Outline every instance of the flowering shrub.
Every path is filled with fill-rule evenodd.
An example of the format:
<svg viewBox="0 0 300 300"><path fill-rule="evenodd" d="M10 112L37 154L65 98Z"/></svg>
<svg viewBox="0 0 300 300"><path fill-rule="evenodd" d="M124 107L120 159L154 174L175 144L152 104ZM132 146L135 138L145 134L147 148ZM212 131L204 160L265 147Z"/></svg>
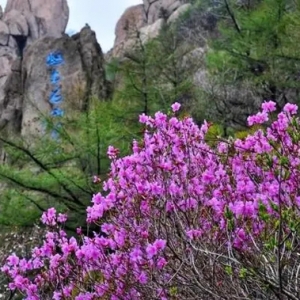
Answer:
<svg viewBox="0 0 300 300"><path fill-rule="evenodd" d="M299 219L300 197L300 121L295 117L297 105L287 104L276 120L264 130L260 129L242 140L220 141L214 149L204 142L209 125L205 121L200 129L190 117L179 120L174 116L181 106L177 102L171 106L174 112L170 117L158 111L153 118L145 115L140 115L140 122L146 124L143 143L133 142L132 155L118 159L118 150L110 146L107 154L112 160L110 178L102 184L106 195L98 194L94 195L91 206L87 208L87 222L99 224L99 232L94 232L94 238L84 237L78 228L78 238L68 237L61 227L66 220L66 215L57 214L53 208L43 214L42 220L49 228L42 246L34 248L30 259L23 259L11 254L2 270L12 279L8 287L21 291L29 299L77 299L238 299L265 298L272 293L281 299L299 299L300 293ZM269 121L269 114L276 110L275 103L270 101L262 104L262 111L248 120L251 125L262 124Z"/></svg>

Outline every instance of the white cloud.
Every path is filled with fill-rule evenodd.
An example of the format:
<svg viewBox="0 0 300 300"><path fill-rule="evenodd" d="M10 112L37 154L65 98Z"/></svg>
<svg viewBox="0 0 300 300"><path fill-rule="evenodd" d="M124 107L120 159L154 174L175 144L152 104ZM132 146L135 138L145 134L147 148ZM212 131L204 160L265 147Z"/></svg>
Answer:
<svg viewBox="0 0 300 300"><path fill-rule="evenodd" d="M70 16L67 31L79 31L87 22L91 27L92 29L96 31L98 41L102 47L103 51L107 51L113 46L114 36L114 32L115 26L119 18L127 7L138 4L142 3L142 0L68 0L70 11ZM0 5L4 8L7 0L0 0ZM43 0L46 1L52 1L50 0Z"/></svg>

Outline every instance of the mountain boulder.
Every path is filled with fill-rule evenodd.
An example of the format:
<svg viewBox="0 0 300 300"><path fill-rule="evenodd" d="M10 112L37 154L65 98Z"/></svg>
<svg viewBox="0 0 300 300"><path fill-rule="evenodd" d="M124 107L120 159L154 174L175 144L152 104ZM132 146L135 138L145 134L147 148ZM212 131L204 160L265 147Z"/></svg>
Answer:
<svg viewBox="0 0 300 300"><path fill-rule="evenodd" d="M6 23L1 20L0 21L0 45L3 46L7 46L9 39L9 33L10 35L9 29Z"/></svg>
<svg viewBox="0 0 300 300"><path fill-rule="evenodd" d="M17 36L28 36L29 34L29 29L27 21L24 15L18 10L13 9L11 10L5 14L3 20L7 25L8 26L10 35Z"/></svg>
<svg viewBox="0 0 300 300"><path fill-rule="evenodd" d="M147 22L144 9L144 4L132 6L125 10L125 11L118 21L115 28L115 39L113 51L113 56L120 56L124 50L133 47L136 41L137 34L140 28L147 25Z"/></svg>
<svg viewBox="0 0 300 300"><path fill-rule="evenodd" d="M143 4L130 7L126 10L120 18L115 28L115 39L114 46L108 57L122 57L126 51L130 51L133 50L136 44L141 42L145 43L150 39L155 38L159 33L163 25L167 22L171 22L177 19L180 14L187 10L191 6L184 0L143 0Z"/></svg>
<svg viewBox="0 0 300 300"><path fill-rule="evenodd" d="M182 0L145 0L143 1L144 5L144 8L146 13L147 19L148 24L152 24L157 20L161 18L167 20L169 16L181 6L185 2Z"/></svg>
<svg viewBox="0 0 300 300"><path fill-rule="evenodd" d="M63 58L63 63L56 68L59 72L62 98L62 107L66 114L75 106L79 109L86 109L88 105L87 102L90 96L95 96L101 99L106 99L109 95L108 86L105 77L103 62L103 55L100 47L96 40L95 33L88 27L84 27L81 32L71 37L65 35L60 38L48 37L48 36L38 40L28 47L24 55L22 66L22 84L23 88L22 103L22 122L21 127L22 135L28 136L32 134L39 134L43 131L42 122L43 115L49 116L53 107L49 101L52 88L50 81L51 68L47 67L46 62L47 56L52 52L60 52ZM75 103L76 99L80 102Z"/></svg>
<svg viewBox="0 0 300 300"><path fill-rule="evenodd" d="M140 30L140 35L142 43L145 43L150 40L158 36L162 28L165 23L164 19L157 19L154 23L143 27Z"/></svg>
<svg viewBox="0 0 300 300"><path fill-rule="evenodd" d="M89 27L85 27L82 31L71 38L64 34L68 21L69 11L67 0L8 0L4 13L0 9L0 130L5 128L8 132L22 133L26 134L34 131L34 124L40 129L38 122L38 115L49 113L49 98L51 91L50 85L49 70L46 65L46 56L57 50L63 54L65 62L61 69L61 78L62 92L66 98L74 98L75 85L81 91L82 107L90 96L94 95L102 99L107 99L108 90L104 75L102 51L96 39L95 34Z"/></svg>

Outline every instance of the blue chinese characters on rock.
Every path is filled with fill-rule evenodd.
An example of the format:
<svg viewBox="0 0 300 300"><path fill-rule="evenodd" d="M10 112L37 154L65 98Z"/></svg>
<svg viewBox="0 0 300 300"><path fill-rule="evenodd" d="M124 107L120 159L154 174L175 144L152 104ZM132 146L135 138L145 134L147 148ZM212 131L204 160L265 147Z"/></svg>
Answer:
<svg viewBox="0 0 300 300"><path fill-rule="evenodd" d="M63 98L61 92L61 76L58 67L64 64L64 59L62 53L58 51L52 52L46 57L46 64L50 71L50 82L52 87L51 92L49 96L49 101L51 108L50 116L56 118L62 117L64 114L64 110L60 106L62 102ZM55 122L50 136L54 139L59 139L59 130L62 126L59 121Z"/></svg>

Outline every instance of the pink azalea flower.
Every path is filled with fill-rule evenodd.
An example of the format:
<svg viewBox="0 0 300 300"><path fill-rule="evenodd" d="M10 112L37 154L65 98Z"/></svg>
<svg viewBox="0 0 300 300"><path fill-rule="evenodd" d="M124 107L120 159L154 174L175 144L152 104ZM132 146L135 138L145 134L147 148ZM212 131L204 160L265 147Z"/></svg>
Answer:
<svg viewBox="0 0 300 300"><path fill-rule="evenodd" d="M173 113L174 112L180 111L179 110L181 106L181 104L177 102L175 102L175 103L171 105Z"/></svg>
<svg viewBox="0 0 300 300"><path fill-rule="evenodd" d="M297 105L289 103L288 103L284 106L283 111L285 112L291 114L289 115L293 115L297 114L298 107L297 106Z"/></svg>
<svg viewBox="0 0 300 300"><path fill-rule="evenodd" d="M266 112L267 113L276 111L276 103L274 101L270 101L266 102L266 101L262 104L262 108L263 112Z"/></svg>

